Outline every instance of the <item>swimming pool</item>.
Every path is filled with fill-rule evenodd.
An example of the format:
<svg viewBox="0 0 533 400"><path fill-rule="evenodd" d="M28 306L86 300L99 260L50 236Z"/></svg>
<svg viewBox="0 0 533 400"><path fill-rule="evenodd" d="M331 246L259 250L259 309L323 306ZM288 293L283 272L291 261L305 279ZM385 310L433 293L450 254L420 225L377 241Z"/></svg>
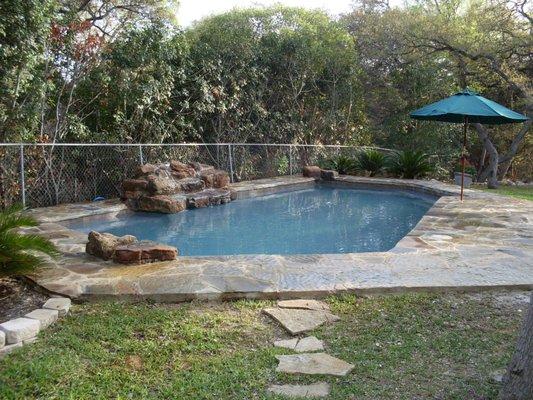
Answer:
<svg viewBox="0 0 533 400"><path fill-rule="evenodd" d="M131 234L142 240L150 240L176 246L181 255L196 256L207 255L347 253L388 251L411 230L434 203L436 198L400 191L369 190L322 186L315 188L235 201L225 205L184 211L177 214L164 214L123 212L111 218L92 217L71 221L68 225L72 229L88 232L92 230L120 235Z"/></svg>

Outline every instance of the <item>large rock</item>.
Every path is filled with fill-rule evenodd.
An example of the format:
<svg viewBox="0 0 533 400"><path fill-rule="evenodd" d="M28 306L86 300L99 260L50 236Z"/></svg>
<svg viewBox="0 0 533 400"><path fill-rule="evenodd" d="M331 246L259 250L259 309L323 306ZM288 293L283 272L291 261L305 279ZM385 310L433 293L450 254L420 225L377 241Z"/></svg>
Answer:
<svg viewBox="0 0 533 400"><path fill-rule="evenodd" d="M0 324L0 331L3 331L5 335L5 341L7 345L15 344L34 337L38 334L40 329L40 322L34 319L24 318L17 318Z"/></svg>
<svg viewBox="0 0 533 400"><path fill-rule="evenodd" d="M187 196L187 208L199 208L217 205L225 204L231 201L231 193L229 190L221 189L207 189L200 192L194 193Z"/></svg>
<svg viewBox="0 0 533 400"><path fill-rule="evenodd" d="M338 172L334 170L321 170L321 173L320 177L322 180L329 181L334 181L338 176Z"/></svg>
<svg viewBox="0 0 533 400"><path fill-rule="evenodd" d="M186 164L182 163L178 161L172 161L170 162L171 174L172 176L177 179L182 179L190 177L196 177L197 173L195 169L192 167Z"/></svg>
<svg viewBox="0 0 533 400"><path fill-rule="evenodd" d="M303 176L305 177L309 177L317 179L321 179L321 171L320 167L316 166L304 166L302 170Z"/></svg>
<svg viewBox="0 0 533 400"><path fill-rule="evenodd" d="M327 322L334 322L339 320L339 317L327 311L323 310L286 309L278 308L267 308L262 310L281 324L287 331L293 335L295 335L312 330Z"/></svg>
<svg viewBox="0 0 533 400"><path fill-rule="evenodd" d="M279 364L276 370L278 372L293 374L325 375L344 376L348 374L355 366L335 357L333 357L325 353L302 353L304 354L288 355L279 355L275 357L279 360Z"/></svg>
<svg viewBox="0 0 533 400"><path fill-rule="evenodd" d="M154 175L149 175L147 178L147 190L149 194L154 195L169 195L179 193L181 189L179 181L160 176Z"/></svg>
<svg viewBox="0 0 533 400"><path fill-rule="evenodd" d="M148 182L143 179L128 179L123 181L122 185L123 193L123 197L129 199L138 197L143 194L148 190Z"/></svg>
<svg viewBox="0 0 533 400"><path fill-rule="evenodd" d="M189 177L191 178L186 178L179 180L179 185L181 192L187 193L194 192L202 191L205 187L205 184L203 180L199 178L193 177Z"/></svg>
<svg viewBox="0 0 533 400"><path fill-rule="evenodd" d="M157 168L155 165L151 164L143 164L145 165L140 165L137 169L137 175L138 177L154 173L157 169Z"/></svg>
<svg viewBox="0 0 533 400"><path fill-rule="evenodd" d="M204 164L197 162L190 162L188 165L193 168L193 169L199 173L215 170L215 168L214 167L210 165Z"/></svg>
<svg viewBox="0 0 533 400"><path fill-rule="evenodd" d="M137 199L136 208L138 210L150 212L169 213L177 213L182 211L186 209L187 201L185 196L177 196L157 195L155 196L142 196Z"/></svg>
<svg viewBox="0 0 533 400"><path fill-rule="evenodd" d="M87 253L103 259L108 260L112 258L116 247L120 245L130 244L137 240L134 236L128 235L118 237L109 233L102 233L94 231L91 231L88 236L88 242L86 245L86 251Z"/></svg>
<svg viewBox="0 0 533 400"><path fill-rule="evenodd" d="M273 394L283 396L289 398L313 398L328 397L330 390L330 385L325 382L320 382L306 385L295 384L275 385L271 385L267 390Z"/></svg>
<svg viewBox="0 0 533 400"><path fill-rule="evenodd" d="M141 241L129 245L119 246L115 249L114 258L114 262L125 264L141 264L154 262L176 260L179 251L174 247L155 243L150 241Z"/></svg>
<svg viewBox="0 0 533 400"><path fill-rule="evenodd" d="M207 188L225 188L229 185L230 181L229 175L226 171L220 170L210 169L200 173L200 178L204 181Z"/></svg>

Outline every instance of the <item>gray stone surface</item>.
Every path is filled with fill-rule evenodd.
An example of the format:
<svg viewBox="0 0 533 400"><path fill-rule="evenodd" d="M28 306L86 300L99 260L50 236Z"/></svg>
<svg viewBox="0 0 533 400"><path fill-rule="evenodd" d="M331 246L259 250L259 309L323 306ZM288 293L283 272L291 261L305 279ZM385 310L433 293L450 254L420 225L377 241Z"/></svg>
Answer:
<svg viewBox="0 0 533 400"><path fill-rule="evenodd" d="M328 305L324 302L316 300L310 299L296 299L294 300L282 300L277 302L278 307L283 308L294 308L298 309L319 310L325 310L329 311L330 309Z"/></svg>
<svg viewBox="0 0 533 400"><path fill-rule="evenodd" d="M17 318L0 324L0 330L4 332L6 340L6 344L15 344L34 337L38 334L40 329L40 325L39 321L33 319L25 318Z"/></svg>
<svg viewBox="0 0 533 400"><path fill-rule="evenodd" d="M26 318L34 319L39 321L41 330L46 328L56 321L57 321L59 314L59 310L49 309L37 309L25 315Z"/></svg>
<svg viewBox="0 0 533 400"><path fill-rule="evenodd" d="M284 348L290 349L300 353L305 352L321 351L324 350L323 341L320 340L313 336L301 338L295 338L283 340L278 340L274 342L274 346Z"/></svg>
<svg viewBox="0 0 533 400"><path fill-rule="evenodd" d="M14 350L23 346L23 342L19 342L14 344L3 346L5 347L0 347L0 359L1 359Z"/></svg>
<svg viewBox="0 0 533 400"><path fill-rule="evenodd" d="M440 291L453 289L473 291L492 289L533 289L533 202L515 199L486 192L466 190L464 203L458 199L459 187L432 180L427 181L342 176L327 184L352 188L392 189L441 196L411 232L388 252L366 253L292 255L250 255L203 257L180 257L176 260L135 267L112 265L85 255L83 251L88 236L69 229L60 221L101 214L100 218L116 220L124 205L116 201L70 204L31 210L31 214L44 224L27 231L49 237L63 254L37 273L30 275L38 284L51 291L75 298L140 298L172 302L198 299L273 298L284 299L325 296L338 292L377 293L428 290ZM315 179L292 176L230 184L232 198L241 199L294 190L313 188Z"/></svg>
<svg viewBox="0 0 533 400"><path fill-rule="evenodd" d="M71 301L69 298L59 297L57 298L51 298L44 303L43 307L44 309L57 310L59 316L63 316L67 314L69 310L71 305Z"/></svg>
<svg viewBox="0 0 533 400"><path fill-rule="evenodd" d="M262 310L277 321L290 333L294 335L312 330L327 322L335 322L340 318L327 311L321 310L284 309L280 308L267 308Z"/></svg>
<svg viewBox="0 0 533 400"><path fill-rule="evenodd" d="M285 373L294 374L326 375L343 376L347 375L353 368L353 365L335 357L333 357L325 353L301 353L303 354L287 355L279 355L275 357L280 361L276 371Z"/></svg>
<svg viewBox="0 0 533 400"><path fill-rule="evenodd" d="M281 395L290 398L314 398L327 397L330 392L330 385L325 382L320 382L307 385L297 385L292 384L278 385L271 385L267 390L272 393L277 395Z"/></svg>
<svg viewBox="0 0 533 400"><path fill-rule="evenodd" d="M2 331L0 331L0 348L4 347L5 345L5 333Z"/></svg>

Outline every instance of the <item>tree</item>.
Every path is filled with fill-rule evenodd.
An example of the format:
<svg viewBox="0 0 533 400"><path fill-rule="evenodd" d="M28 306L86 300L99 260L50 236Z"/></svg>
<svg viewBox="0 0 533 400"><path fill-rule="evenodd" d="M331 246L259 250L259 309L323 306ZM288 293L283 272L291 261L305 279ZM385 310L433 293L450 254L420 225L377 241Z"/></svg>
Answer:
<svg viewBox="0 0 533 400"><path fill-rule="evenodd" d="M530 298L528 310L518 339L516 349L503 380L503 386L499 395L499 400L528 400L533 398L533 292Z"/></svg>

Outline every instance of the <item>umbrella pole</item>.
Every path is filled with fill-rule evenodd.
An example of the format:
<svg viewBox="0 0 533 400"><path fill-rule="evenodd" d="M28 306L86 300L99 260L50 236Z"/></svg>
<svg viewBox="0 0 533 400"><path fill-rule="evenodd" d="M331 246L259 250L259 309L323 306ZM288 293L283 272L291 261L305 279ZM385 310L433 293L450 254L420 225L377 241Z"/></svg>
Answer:
<svg viewBox="0 0 533 400"><path fill-rule="evenodd" d="M467 131L468 117L464 116L463 137L463 143L461 161L462 166L461 185L461 191L460 198L461 202L463 201L464 193L464 185L465 163L465 155L466 149L467 135Z"/></svg>

